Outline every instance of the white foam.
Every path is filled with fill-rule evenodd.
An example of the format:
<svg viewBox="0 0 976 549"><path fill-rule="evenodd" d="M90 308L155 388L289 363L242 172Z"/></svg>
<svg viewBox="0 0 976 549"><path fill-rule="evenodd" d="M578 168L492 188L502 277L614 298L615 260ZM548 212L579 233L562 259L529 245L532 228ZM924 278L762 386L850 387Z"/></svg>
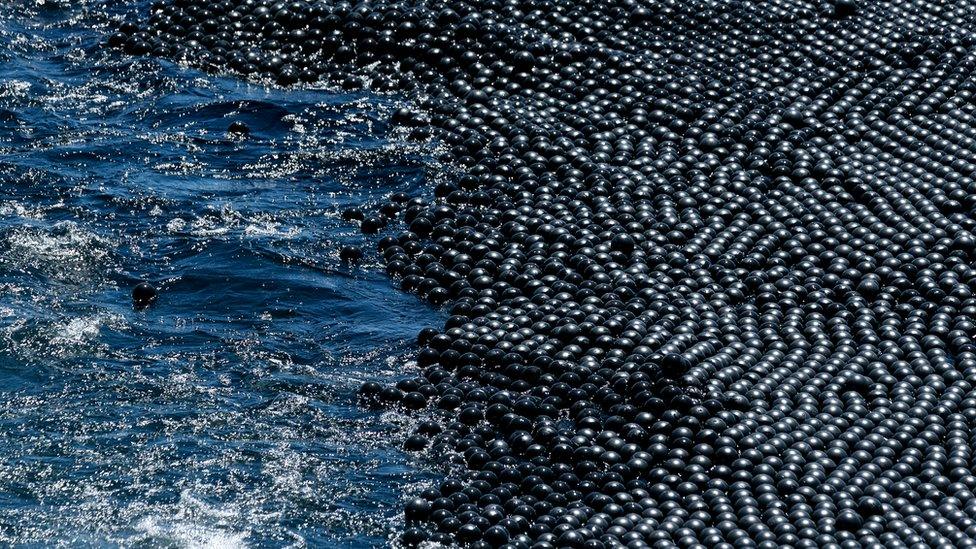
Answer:
<svg viewBox="0 0 976 549"><path fill-rule="evenodd" d="M18 217L23 219L40 220L44 218L45 214L43 209L35 207L30 207L19 202L13 201L0 202L0 215L7 217Z"/></svg>
<svg viewBox="0 0 976 549"><path fill-rule="evenodd" d="M54 335L51 340L52 344L58 346L66 346L79 345L90 341L98 336L105 319L101 314L87 317L73 318L62 324L53 327Z"/></svg>
<svg viewBox="0 0 976 549"><path fill-rule="evenodd" d="M244 236L249 237L259 237L270 236L282 238L293 238L299 235L301 231L295 227L283 227L278 223L270 221L264 221L259 223L249 223L244 229Z"/></svg>
<svg viewBox="0 0 976 549"><path fill-rule="evenodd" d="M30 82L22 80L10 80L0 84L0 98L17 98L26 97L31 87Z"/></svg>
<svg viewBox="0 0 976 549"><path fill-rule="evenodd" d="M291 239L301 235L301 229L297 227L284 225L269 214L263 213L252 215L245 214L229 208L225 207L189 220L177 217L170 220L166 225L166 230L171 234L187 234L198 237L218 237L230 234L236 231L244 238L274 237L285 239Z"/></svg>
<svg viewBox="0 0 976 549"><path fill-rule="evenodd" d="M147 536L160 541L172 543L188 549L233 549L247 547L245 533L223 531L200 524L182 521L170 521L155 517L146 517L137 524L137 528Z"/></svg>
<svg viewBox="0 0 976 549"><path fill-rule="evenodd" d="M136 522L135 529L144 537L190 549L232 549L248 547L246 540L249 533L245 531L234 531L226 525L238 517L240 511L232 506L223 506L210 504L185 491L180 496L178 504L172 509L173 515L169 516L155 515L143 517Z"/></svg>
<svg viewBox="0 0 976 549"><path fill-rule="evenodd" d="M104 264L114 247L110 241L82 228L71 222L61 222L48 229L33 227L25 227L12 230L5 235L8 252L2 256L2 263L9 268L27 271L34 270L41 270L58 278L78 280L78 275L94 271Z"/></svg>

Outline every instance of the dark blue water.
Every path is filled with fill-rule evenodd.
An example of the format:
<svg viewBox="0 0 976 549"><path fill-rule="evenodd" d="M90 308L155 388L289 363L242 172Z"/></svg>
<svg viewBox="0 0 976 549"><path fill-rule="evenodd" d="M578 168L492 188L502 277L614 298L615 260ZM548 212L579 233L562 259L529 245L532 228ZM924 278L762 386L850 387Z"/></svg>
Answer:
<svg viewBox="0 0 976 549"><path fill-rule="evenodd" d="M276 546L357 547L386 545L396 527L397 503L433 475L398 449L407 418L358 408L353 394L363 379L405 376L413 337L421 326L441 323L441 314L391 286L372 251L362 267L345 267L337 257L340 244L367 242L336 214L344 206L374 203L391 192L424 193L428 154L403 143L386 123L396 98L323 89L285 90L216 77L156 59L132 59L99 45L108 21L138 5L74 0L6 1L0 25L0 545L196 547ZM130 290L140 280L149 280L163 289L157 306L141 313L130 308ZM231 140L223 132L232 120L244 120L254 131L248 140Z"/></svg>

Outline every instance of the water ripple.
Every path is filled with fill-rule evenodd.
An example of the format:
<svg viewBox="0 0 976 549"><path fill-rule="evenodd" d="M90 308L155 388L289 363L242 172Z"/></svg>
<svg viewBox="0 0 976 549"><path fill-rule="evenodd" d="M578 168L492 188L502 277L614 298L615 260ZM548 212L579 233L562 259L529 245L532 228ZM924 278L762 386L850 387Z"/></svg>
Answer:
<svg viewBox="0 0 976 549"><path fill-rule="evenodd" d="M99 46L101 31L133 2L19 0L0 15L0 315L0 537L0 545L146 547L362 547L386 545L395 524L399 499L433 474L396 448L411 420L399 413L364 410L355 405L354 392L362 380L406 374L410 341L420 326L439 323L440 313L394 288L379 270L372 251L361 268L341 264L337 248L366 241L334 214L344 206L372 204L394 191L420 195L433 169L431 149L403 141L386 123L395 98L320 89L279 90L206 75L159 59L125 59ZM129 305L130 287L147 279L162 289L158 304L145 312ZM253 131L245 140L224 133L232 120L245 121Z"/></svg>

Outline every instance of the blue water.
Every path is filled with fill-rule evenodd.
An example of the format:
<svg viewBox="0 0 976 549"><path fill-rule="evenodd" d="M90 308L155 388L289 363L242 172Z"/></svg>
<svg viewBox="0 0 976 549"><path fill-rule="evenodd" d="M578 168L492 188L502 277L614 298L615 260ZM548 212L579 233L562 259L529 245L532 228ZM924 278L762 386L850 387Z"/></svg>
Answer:
<svg viewBox="0 0 976 549"><path fill-rule="evenodd" d="M362 266L346 267L338 258L339 245L368 242L336 214L343 206L372 204L391 192L424 193L430 154L401 140L387 122L397 98L320 89L285 90L213 76L157 59L134 59L108 50L99 43L110 20L139 7L138 3L20 0L5 2L0 27L0 545L194 547L278 546L359 547L386 545L397 526L397 506L405 494L436 475L398 448L409 420L401 415L358 408L354 393L361 381L407 375L413 338L421 326L441 324L443 314L391 286L372 250ZM134 312L129 292L140 279L162 288L156 307ZM223 132L232 120L244 120L254 131L248 140L231 140Z"/></svg>

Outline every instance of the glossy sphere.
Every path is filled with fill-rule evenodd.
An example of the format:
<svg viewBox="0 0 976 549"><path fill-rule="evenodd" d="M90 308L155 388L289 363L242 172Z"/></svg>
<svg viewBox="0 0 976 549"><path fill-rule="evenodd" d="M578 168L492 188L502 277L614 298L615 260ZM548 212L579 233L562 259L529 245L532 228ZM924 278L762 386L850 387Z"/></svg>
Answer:
<svg viewBox="0 0 976 549"><path fill-rule="evenodd" d="M146 282L141 282L132 289L132 297L133 307L137 309L145 309L155 303L158 297L158 290L153 286Z"/></svg>

